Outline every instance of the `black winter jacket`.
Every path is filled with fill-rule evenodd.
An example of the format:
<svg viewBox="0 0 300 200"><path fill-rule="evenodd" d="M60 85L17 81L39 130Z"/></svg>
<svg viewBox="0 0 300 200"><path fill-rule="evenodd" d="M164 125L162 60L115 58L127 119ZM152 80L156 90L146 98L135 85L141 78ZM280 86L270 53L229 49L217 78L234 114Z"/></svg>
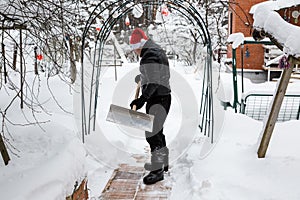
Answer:
<svg viewBox="0 0 300 200"><path fill-rule="evenodd" d="M147 99L157 96L162 96L170 94L171 90L169 82L170 76L169 64L168 59L164 51L160 46L154 43L150 38L143 47L141 51L140 70L141 74L140 76L142 88L142 95Z"/></svg>

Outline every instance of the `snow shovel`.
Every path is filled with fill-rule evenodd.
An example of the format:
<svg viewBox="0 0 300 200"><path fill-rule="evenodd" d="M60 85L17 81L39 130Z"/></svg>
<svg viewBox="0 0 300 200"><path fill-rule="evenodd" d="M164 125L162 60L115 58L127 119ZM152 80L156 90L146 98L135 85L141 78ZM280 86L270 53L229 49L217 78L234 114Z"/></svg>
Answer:
<svg viewBox="0 0 300 200"><path fill-rule="evenodd" d="M136 106L134 105L132 109L128 109L123 107L112 104L111 103L110 107L106 120L115 123L135 128L147 131L152 132L154 116L140 112L136 111ZM138 97L141 83L139 82L136 89L135 98L136 100Z"/></svg>

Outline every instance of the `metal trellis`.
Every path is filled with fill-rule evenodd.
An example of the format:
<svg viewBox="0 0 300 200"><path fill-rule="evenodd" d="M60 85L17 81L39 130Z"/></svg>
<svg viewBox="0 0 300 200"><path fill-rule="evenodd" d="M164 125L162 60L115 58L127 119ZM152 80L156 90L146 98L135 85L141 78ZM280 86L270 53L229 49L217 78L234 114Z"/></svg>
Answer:
<svg viewBox="0 0 300 200"><path fill-rule="evenodd" d="M159 6L164 4L181 13L186 18L189 20L201 37L202 42L207 50L207 58L204 70L204 76L203 76L200 113L202 119L199 125L200 129L204 132L204 134L211 137L211 142L213 142L213 130L214 124L213 103L212 80L212 51L210 35L202 17L195 7L190 2L179 0L170 0L166 1L146 0L139 1L131 0L117 0L107 5L105 0L99 2L91 13L86 23L82 36L81 61L81 101L82 137L83 143L85 135L89 134L91 121L93 118L93 124L95 127L95 122L97 107L97 101L99 93L99 87L102 63L103 49L106 41L111 33L114 25L124 16L131 12L134 6L138 4L142 4L144 8L148 6ZM97 36L97 39L95 43L95 49L99 48L99 52L95 51L94 55L92 73L89 91L89 104L88 113L86 110L85 81L84 74L85 70L84 61L84 50L87 34L96 18L107 11L111 11L109 17L103 22L102 27Z"/></svg>

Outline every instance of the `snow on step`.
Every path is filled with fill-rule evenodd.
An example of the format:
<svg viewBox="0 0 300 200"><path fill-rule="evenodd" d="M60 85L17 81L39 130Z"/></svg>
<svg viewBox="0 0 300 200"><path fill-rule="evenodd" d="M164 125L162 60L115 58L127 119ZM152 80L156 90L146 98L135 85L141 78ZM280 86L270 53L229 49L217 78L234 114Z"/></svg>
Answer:
<svg viewBox="0 0 300 200"><path fill-rule="evenodd" d="M157 183L152 185L145 185L141 182L146 172L143 167L130 166L125 164L121 164L119 168L115 169L110 179L102 192L100 199L105 200L112 200L116 199L129 200L167 200L169 195L170 195L171 189L170 187L165 185L163 180Z"/></svg>

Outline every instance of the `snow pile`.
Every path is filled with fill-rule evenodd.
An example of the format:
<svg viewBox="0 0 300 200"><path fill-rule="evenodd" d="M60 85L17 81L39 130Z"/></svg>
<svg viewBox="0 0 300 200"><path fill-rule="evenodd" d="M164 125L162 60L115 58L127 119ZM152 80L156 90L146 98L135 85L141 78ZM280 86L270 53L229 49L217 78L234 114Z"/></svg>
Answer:
<svg viewBox="0 0 300 200"><path fill-rule="evenodd" d="M221 131L214 133L219 135L220 139L206 157L200 156L204 146L204 139L201 134L197 134L193 142L185 153L177 160L171 160L171 167L170 174L165 175L164 184L172 186L171 200L179 200L183 199L200 200L234 199L251 200L269 199L278 200L286 199L293 200L298 200L300 197L300 193L297 187L299 180L300 155L297 149L299 145L300 137L297 131L300 127L299 121L292 121L281 123L276 125L270 145L268 150L266 159L257 159L258 140L262 127L263 123L252 119L244 115L236 113L232 110L228 108L225 112L225 117L223 127ZM101 153L109 155L109 164L114 163L116 164L126 162L135 165L142 165L143 161L137 164L119 151L114 152L116 148L127 150L134 147L136 152L140 155L147 154L143 150L145 143L126 136L123 131L110 128L111 131L92 133L87 139L87 144L93 147L92 152L96 157L89 161L89 188L91 188L91 197L97 198L100 194L111 174L114 166L99 166L98 160L101 164L104 161ZM194 74L185 74L184 69L179 63L175 63L174 69L183 76L193 89L197 97L201 97L198 86L201 86L202 81L195 78ZM165 132L169 142L174 140L182 141L178 136L172 137L174 130L169 128L176 124L177 110L179 106L174 98L172 110L168 117L172 120L167 123L165 128ZM277 83L270 82L259 84L254 84L249 80L245 78L245 92L251 92L254 87L256 91L273 91ZM222 73L220 78L222 86L232 84L232 74ZM103 88L101 91L107 95L101 99L106 102L113 84L108 83L106 78L105 83L112 86ZM132 81L135 73L131 73L132 68L123 68L118 71L119 76L122 73L128 73L133 76L128 78L128 82ZM299 83L295 82L289 89L290 92L299 91ZM113 69L106 71L105 76L109 76L113 79ZM232 86L226 90L224 98L230 98L227 93ZM223 113L219 111L215 110L215 115L218 116ZM102 129L105 129L108 124L101 123ZM99 135L106 134L110 141ZM115 143L113 148L108 146L109 143ZM108 111L103 111L105 116ZM215 123L221 123L217 119ZM96 144L90 144L92 140ZM121 80L118 84L123 85ZM106 152L110 148L111 152ZM104 105L102 101L102 110ZM240 75L238 79L240 82ZM135 141L130 143L131 140Z"/></svg>
<svg viewBox="0 0 300 200"><path fill-rule="evenodd" d="M20 109L19 100L15 101L7 111L7 119L14 123L19 125L6 124L7 129L5 129L4 136L10 141L6 144L11 160L6 167L1 158L0 165L0 189L1 199L17 200L22 199L38 200L42 199L57 200L64 199L73 192L74 186L76 181L80 182L86 175L85 163L86 161L86 152L84 146L76 134L73 115L70 111L73 109L72 94L68 85L57 76L49 79L48 84L53 96L48 89L45 77L34 76L33 71L26 74L26 82L34 92L32 94L27 87L26 91L26 95L24 99L32 104L24 104L24 110ZM3 85L0 91L0 96L1 100L0 107L2 111L8 105L15 92L9 85ZM14 82L18 83L19 75L14 73L9 73L10 80ZM33 106L35 113L34 117L32 111L28 106ZM35 97L33 102L29 100L30 95ZM42 106L36 106L38 102Z"/></svg>
<svg viewBox="0 0 300 200"><path fill-rule="evenodd" d="M283 0L279 0L277 1L273 1L263 2L252 7L250 11L253 15L254 20L254 24L253 24L256 29L262 29L272 35L278 42L282 44L284 48L283 52L289 55L292 55L296 57L300 57L300 42L299 38L300 32L300 27L291 24L285 21L275 10L280 10L278 9L285 8L294 6L300 4L300 0L289 0L291 1Z"/></svg>
<svg viewBox="0 0 300 200"><path fill-rule="evenodd" d="M244 34L239 32L240 33L234 33L230 35L229 36L227 40L228 43L232 43L232 48L235 49L239 47L239 45L243 44L244 42Z"/></svg>
<svg viewBox="0 0 300 200"><path fill-rule="evenodd" d="M267 199L280 200L284 199L295 200L300 199L300 192L297 187L299 180L300 155L297 149L300 139L298 132L300 125L299 121L293 121L277 124L268 150L266 159L258 159L256 152L258 147L257 142L258 136L263 124L244 115L237 114L229 110L226 113L225 127L220 140L211 154L202 160L199 157L199 151L201 148L201 143L195 142L190 149L185 158L180 160L173 167L171 171L171 178L173 181L172 195L170 199L175 200L185 199L200 200L234 199L253 200Z"/></svg>
<svg viewBox="0 0 300 200"><path fill-rule="evenodd" d="M282 200L283 199L296 200L300 199L300 193L298 189L299 181L300 154L297 150L300 139L298 132L300 125L299 121L284 122L276 125L268 151L266 159L258 159L256 153L258 147L257 142L259 134L262 128L262 122L256 121L244 115L238 114L229 109L225 113L224 126L218 135L222 135L214 148L205 158L201 157L203 138L198 134L185 153L178 160L172 161L170 175L165 176L165 184L172 185L172 193L170 199L175 200L187 199L196 200L201 199L206 200L229 199L257 200L264 199ZM86 152L81 142L76 136L73 116L60 111L55 104L50 104L51 100L49 102L52 112L51 123L43 124L44 132L37 126L25 127L16 127L11 131L14 135L15 140L13 144L20 150L19 154L20 158L13 157L13 161L6 168L1 162L0 169L0 187L1 199L28 199L32 200L45 199L55 199L60 200L72 192L75 181L85 176L88 170L88 184L91 198L98 198L100 194L116 165L125 162L142 165L144 163L135 163L134 158L128 159L136 152L146 154L144 147L145 143L144 139L135 139L131 137L133 141L141 140L136 144L126 140L125 135L119 137L122 130L112 129L107 134L108 139L100 132L93 132L87 138L87 143L90 153L88 160L85 156ZM53 80L52 87L56 93L55 97L69 109L73 106L72 102L67 98L70 94L64 86ZM195 79L195 74L184 74L184 70L177 63L175 68L191 86L199 99L201 80ZM166 126L166 133L169 142L178 140L178 137L170 138L174 132L173 126L176 121L176 115L180 106L174 98L173 110L170 114L170 120ZM232 82L232 76L221 74L222 84ZM118 75L132 71L132 68L123 67L118 71ZM257 85L245 80L247 89L257 88ZM113 80L114 69L112 68L105 73ZM111 90L112 85L103 88L103 94ZM270 83L260 84L261 88L269 87ZM107 156L108 162L103 162L102 154ZM17 120L20 113L16 112L12 116ZM101 115L106 115L108 110L102 110ZM135 74L130 74L129 80L133 80ZM300 91L295 87L290 87L290 89ZM102 128L109 125L102 123ZM124 150L128 151L129 155L125 155ZM74 103L75 108L80 104ZM106 96L101 100L108 100ZM216 116L221 113L216 111ZM83 166L87 160L87 166Z"/></svg>
<svg viewBox="0 0 300 200"><path fill-rule="evenodd" d="M175 200L180 199L203 200L231 199L254 200L267 199L280 200L284 199L295 200L300 199L300 192L298 188L300 173L300 154L298 150L300 139L299 131L300 125L299 121L292 121L276 124L266 159L258 159L256 153L258 146L258 140L263 123L252 119L244 115L238 114L229 109L227 111L214 109L216 124L221 126L216 133L220 138L212 150L205 157L201 156L206 139L200 133L192 118L198 114L200 105L197 105L201 97L202 76L195 80L195 74L184 74L184 67L177 62L172 63L174 74L181 78L176 79L176 84L182 85L174 87L172 107L165 125L165 131L170 152L171 168L170 175L165 176L165 184L172 184L172 193L170 199ZM46 88L44 79L33 87L27 87L40 92L33 94L46 109L36 108L38 112L33 117L29 108L20 109L18 100L13 104L7 113L7 117L17 124L35 121L35 117L40 121L51 121L29 126L14 126L7 123L9 134L5 133L6 137L10 139L9 152L12 159L9 165L5 166L0 161L0 189L1 199L14 200L50 200L55 199L60 200L71 194L75 182L88 175L91 199L97 199L110 176L112 171L118 164L126 162L130 164L143 165L143 161L136 163L138 156L148 154L149 150L144 138L144 133L113 125L103 121L96 121L96 131L87 136L85 147L76 134L81 125L80 94L73 91L56 77L52 79L50 86L54 95L50 94ZM252 8L255 20L255 27L273 34L279 42L283 43L285 53L300 56L300 45L296 38L300 35L299 28L286 23L274 10L293 5L300 4L299 0L265 2ZM133 92L135 87L133 70L138 66L129 67L124 65L118 72L118 81L114 81L115 72L113 68L108 69L101 83L99 112L97 114L98 119L104 119L109 111L103 106L121 102L124 107L128 106L133 97ZM224 101L232 101L232 75L223 73L220 77L214 77L214 82L219 81L224 90L218 93L218 97ZM245 93L250 92L269 90L274 91L275 83L266 83L258 85L252 84L249 80L245 80ZM8 86L8 90L0 89L0 107L2 111L9 102L7 98L12 93ZM243 35L238 33L229 37L227 42L233 42L233 48L237 48L245 39ZM299 91L299 83L294 83L287 89L294 93ZM190 123L185 123L190 129L179 129L184 121ZM182 155L177 152L183 144L186 144ZM28 82L38 81L31 77L25 76ZM9 76L19 83L18 74L14 77ZM181 114L186 110L190 111L185 115ZM137 6L135 11L137 16L139 11ZM241 97L241 88L237 88ZM186 142L188 136L194 136ZM86 148L89 154L86 160ZM131 83L130 87L123 83ZM40 90L36 85L42 85ZM76 112L72 114L73 106ZM194 98L189 101L185 98ZM180 99L184 99L182 105ZM255 87L255 91L250 90Z"/></svg>
<svg viewBox="0 0 300 200"><path fill-rule="evenodd" d="M235 33L231 34L230 33L229 37L228 37L226 42L228 43L232 43L232 47L233 49L237 49L240 45L244 44L245 41L253 41L253 42L255 41L253 37L244 37L244 34L240 32ZM270 42L270 39L269 38L265 38L260 41Z"/></svg>
<svg viewBox="0 0 300 200"><path fill-rule="evenodd" d="M276 2L268 1L262 2L251 7L249 13L254 14L257 8L263 6L269 7L268 8L268 10L279 10L281 9L290 7L295 6L300 4L300 1L298 0L277 0Z"/></svg>
<svg viewBox="0 0 300 200"><path fill-rule="evenodd" d="M62 199L71 194L73 190L76 181L80 182L84 177L85 150L81 142L77 138L70 141L65 141L65 145L60 145L54 150L50 151L51 155L46 155L50 152L45 152L39 157L39 152L32 152L27 154L32 155L31 159L25 156L23 156L20 162L11 161L12 166L1 169L1 179L0 186L1 198L6 199L26 199L35 200L46 199L44 200ZM54 126L56 130L61 131L58 126ZM54 145L48 142L48 146ZM23 166L31 164L33 166ZM63 132L59 133L63 135Z"/></svg>

